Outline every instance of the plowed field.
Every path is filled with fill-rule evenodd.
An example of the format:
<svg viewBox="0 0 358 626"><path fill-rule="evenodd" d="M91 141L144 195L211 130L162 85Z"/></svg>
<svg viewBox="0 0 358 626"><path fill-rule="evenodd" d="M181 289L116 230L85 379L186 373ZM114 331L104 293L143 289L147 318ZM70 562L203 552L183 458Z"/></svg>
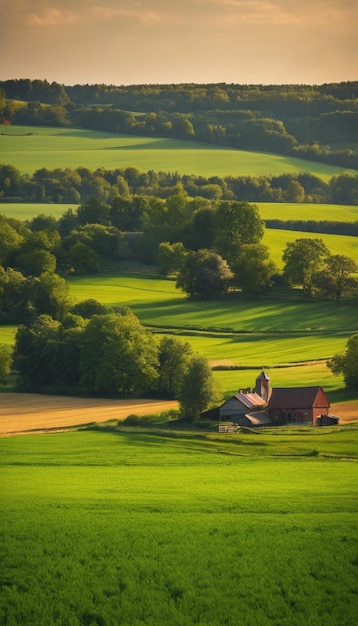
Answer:
<svg viewBox="0 0 358 626"><path fill-rule="evenodd" d="M115 400L79 398L33 394L4 393L0 395L0 437L18 434L27 434L52 430L64 430L75 426L98 422L103 422L114 419L121 420L132 414L143 415L162 412L177 407L177 402L173 401L138 400Z"/></svg>

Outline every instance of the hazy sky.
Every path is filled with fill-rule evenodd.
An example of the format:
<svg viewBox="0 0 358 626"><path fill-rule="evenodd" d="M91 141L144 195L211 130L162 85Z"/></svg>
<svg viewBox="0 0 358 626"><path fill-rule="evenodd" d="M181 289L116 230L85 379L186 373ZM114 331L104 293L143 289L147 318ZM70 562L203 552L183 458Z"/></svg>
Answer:
<svg viewBox="0 0 358 626"><path fill-rule="evenodd" d="M317 84L358 79L358 0L77 0L1 0L0 54L1 58L0 79L19 78L44 79L66 84L102 83L115 84L209 82L278 84L285 83Z"/></svg>

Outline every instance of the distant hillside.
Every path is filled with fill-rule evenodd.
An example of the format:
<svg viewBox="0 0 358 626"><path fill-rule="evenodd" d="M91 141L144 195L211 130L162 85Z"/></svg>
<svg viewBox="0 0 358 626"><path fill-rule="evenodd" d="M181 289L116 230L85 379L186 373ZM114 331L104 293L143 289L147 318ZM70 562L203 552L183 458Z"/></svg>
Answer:
<svg viewBox="0 0 358 626"><path fill-rule="evenodd" d="M0 82L0 120L4 123L74 126L91 129L140 135L192 140L244 150L263 151L303 158L354 169L358 169L358 82L338 83L319 85L245 85L225 84L137 85L125 86L103 85L84 85L66 86L39 80L20 79Z"/></svg>

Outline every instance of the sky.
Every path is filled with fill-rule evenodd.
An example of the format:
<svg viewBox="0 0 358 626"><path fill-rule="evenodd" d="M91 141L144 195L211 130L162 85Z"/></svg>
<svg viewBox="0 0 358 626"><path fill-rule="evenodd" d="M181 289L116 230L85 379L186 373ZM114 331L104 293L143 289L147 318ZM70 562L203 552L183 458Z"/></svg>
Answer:
<svg viewBox="0 0 358 626"><path fill-rule="evenodd" d="M0 81L15 78L45 79L66 85L99 83L112 85L184 83L295 84L315 84L358 80L358 0L77 0L1 0L0 52L1 56Z"/></svg>

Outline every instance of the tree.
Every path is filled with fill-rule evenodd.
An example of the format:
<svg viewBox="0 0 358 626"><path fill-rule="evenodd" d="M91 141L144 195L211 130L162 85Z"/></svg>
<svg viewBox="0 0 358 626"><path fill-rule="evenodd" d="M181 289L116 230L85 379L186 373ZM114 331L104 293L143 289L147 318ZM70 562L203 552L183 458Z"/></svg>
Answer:
<svg viewBox="0 0 358 626"><path fill-rule="evenodd" d="M94 315L103 315L111 312L109 308L105 305L91 298L85 300L78 303L72 307L70 312L75 315L87 319L91 318Z"/></svg>
<svg viewBox="0 0 358 626"><path fill-rule="evenodd" d="M228 291L233 275L226 261L218 254L212 251L206 249L202 249L196 252L189 252L186 257L182 267L179 272L176 283L176 287L182 289L188 296L205 300L215 299L221 297Z"/></svg>
<svg viewBox="0 0 358 626"><path fill-rule="evenodd" d="M330 298L334 298L338 304L340 300L344 295L348 295L354 293L358 290L358 281L350 275L357 270L357 265L353 259L344 255L332 255L326 259L324 270L313 275L313 282L315 287L321 294Z"/></svg>
<svg viewBox="0 0 358 626"><path fill-rule="evenodd" d="M349 339L346 345L346 352L343 354L336 354L331 360L327 362L327 367L336 375L343 374L345 385L348 390L358 390L358 334L354 334Z"/></svg>
<svg viewBox="0 0 358 626"><path fill-rule="evenodd" d="M48 315L41 315L28 326L20 326L15 337L14 358L14 367L19 373L20 386L24 390L34 391L39 390L45 385L54 382L53 367L54 347L58 340L60 324Z"/></svg>
<svg viewBox="0 0 358 626"><path fill-rule="evenodd" d="M168 242L161 242L158 247L158 255L157 259L158 265L158 272L162 275L167 275L179 271L183 264L187 251L184 246L182 242L178 242L171 244Z"/></svg>
<svg viewBox="0 0 358 626"><path fill-rule="evenodd" d="M11 353L9 351L6 346L0 345L0 384L6 384L9 375L11 371L12 359Z"/></svg>
<svg viewBox="0 0 358 626"><path fill-rule="evenodd" d="M214 377L207 361L203 356L197 354L191 357L186 370L182 378L179 390L177 395L183 417L193 420L199 418L202 412L210 408L222 399L221 392L217 381Z"/></svg>
<svg viewBox="0 0 358 626"><path fill-rule="evenodd" d="M174 398L178 392L184 372L188 364L189 359L192 355L192 348L188 342L183 342L173 337L164 336L159 343L159 391L168 397Z"/></svg>
<svg viewBox="0 0 358 626"><path fill-rule="evenodd" d="M264 224L256 206L247 202L227 201L222 201L218 203L217 214L217 224L218 234L215 242L215 246L218 252L230 263L234 259L241 244L259 243L264 235Z"/></svg>
<svg viewBox="0 0 358 626"><path fill-rule="evenodd" d="M283 273L287 281L292 285L301 285L305 293L311 296L313 285L313 275L322 268L327 258L330 254L328 249L321 239L300 238L292 242L287 243L283 253L284 268Z"/></svg>
<svg viewBox="0 0 358 626"><path fill-rule="evenodd" d="M270 258L268 246L258 243L256 244L243 244L240 248L236 260L232 263L231 267L234 273L234 284L240 288L244 294L252 295L256 296L259 295L272 286L272 277L277 269L274 263Z"/></svg>
<svg viewBox="0 0 358 626"><path fill-rule="evenodd" d="M118 314L96 315L91 318L83 333L80 361L81 385L95 393L116 394L120 392L124 398L126 395L156 389L158 376L158 352L157 345L152 335L146 332L137 318L128 308Z"/></svg>
<svg viewBox="0 0 358 626"><path fill-rule="evenodd" d="M22 273L10 268L6 270L0 266L0 322L5 323L14 323L23 322L25 313L28 305L29 289L29 282L22 274Z"/></svg>
<svg viewBox="0 0 358 626"><path fill-rule="evenodd" d="M38 314L46 314L50 315L55 319L61 319L68 310L68 286L66 282L63 278L56 274L45 272L38 277L35 277L31 283L30 298L31 302Z"/></svg>

